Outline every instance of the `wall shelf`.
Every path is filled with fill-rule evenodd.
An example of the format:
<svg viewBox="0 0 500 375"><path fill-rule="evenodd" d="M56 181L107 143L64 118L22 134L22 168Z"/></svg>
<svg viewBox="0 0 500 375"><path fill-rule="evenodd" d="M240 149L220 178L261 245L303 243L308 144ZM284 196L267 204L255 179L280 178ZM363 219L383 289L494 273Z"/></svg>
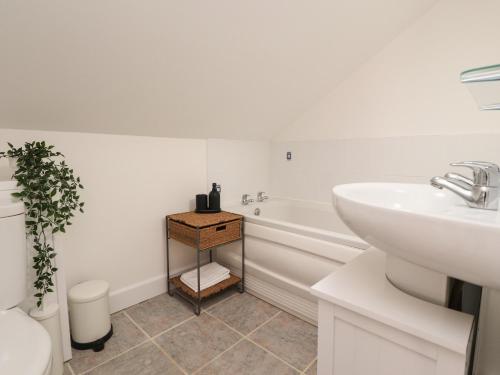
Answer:
<svg viewBox="0 0 500 375"><path fill-rule="evenodd" d="M500 64L471 69L462 72L460 78L462 83L466 84L469 90L475 99L478 105L481 110L500 110Z"/></svg>

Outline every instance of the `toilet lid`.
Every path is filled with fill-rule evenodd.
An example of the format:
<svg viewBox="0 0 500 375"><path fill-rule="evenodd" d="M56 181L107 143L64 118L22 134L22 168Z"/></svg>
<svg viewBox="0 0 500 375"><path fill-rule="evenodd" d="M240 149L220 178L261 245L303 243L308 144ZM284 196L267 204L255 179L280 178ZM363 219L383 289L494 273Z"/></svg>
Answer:
<svg viewBox="0 0 500 375"><path fill-rule="evenodd" d="M50 362L51 356L51 344L50 337L46 330L37 322L29 317L19 309L10 309L12 310L0 311L0 374L21 374L40 375L45 373Z"/></svg>

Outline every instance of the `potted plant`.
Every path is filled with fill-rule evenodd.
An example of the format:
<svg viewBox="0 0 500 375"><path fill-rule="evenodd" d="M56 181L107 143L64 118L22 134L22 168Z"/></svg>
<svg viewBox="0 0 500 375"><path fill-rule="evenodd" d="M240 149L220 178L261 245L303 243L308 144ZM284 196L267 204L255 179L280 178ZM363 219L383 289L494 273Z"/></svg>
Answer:
<svg viewBox="0 0 500 375"><path fill-rule="evenodd" d="M8 142L9 149L0 153L0 158L9 158L10 162L15 162L15 170L13 176L21 190L12 194L24 203L26 216L26 224L27 236L32 240L35 253L33 259L36 276L34 283L38 308L43 307L44 296L53 291L53 277L57 269L54 264L55 250L50 240L53 234L66 231L66 227L72 224L70 220L77 209L83 213L84 203L80 201L79 190L83 188L79 177L74 177L74 171L65 163L64 155L59 152L54 151L54 147L43 142L26 142L23 147L16 148Z"/></svg>

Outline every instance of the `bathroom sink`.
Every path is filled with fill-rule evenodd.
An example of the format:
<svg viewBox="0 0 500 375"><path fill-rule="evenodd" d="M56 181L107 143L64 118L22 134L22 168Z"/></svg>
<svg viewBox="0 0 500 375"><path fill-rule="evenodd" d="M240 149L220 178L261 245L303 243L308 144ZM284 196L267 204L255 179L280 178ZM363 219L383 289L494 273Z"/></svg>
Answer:
<svg viewBox="0 0 500 375"><path fill-rule="evenodd" d="M483 286L500 289L500 213L496 211L470 208L458 197L447 191L436 189L429 185L419 184L373 183L356 183L337 186L333 188L334 205L343 220L357 235L370 244L388 254L432 271Z"/></svg>

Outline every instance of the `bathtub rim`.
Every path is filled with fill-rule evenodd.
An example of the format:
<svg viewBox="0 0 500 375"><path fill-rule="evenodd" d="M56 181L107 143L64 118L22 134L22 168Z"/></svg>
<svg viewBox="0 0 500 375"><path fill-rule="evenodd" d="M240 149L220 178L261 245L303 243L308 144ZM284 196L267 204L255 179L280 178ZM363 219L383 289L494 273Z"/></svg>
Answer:
<svg viewBox="0 0 500 375"><path fill-rule="evenodd" d="M228 211L234 212L244 216L246 222L266 226L283 231L287 231L304 236L310 237L324 241L330 242L363 250L369 249L370 245L355 235L346 234L294 223L282 220L268 218L251 214L245 211L240 204L233 204L227 206ZM328 204L324 202L310 201L290 198L278 197L271 197L268 202L259 202L259 204L265 205L274 201L289 201L298 203L302 205L306 204L328 208ZM258 205L254 204L244 207L249 208Z"/></svg>

